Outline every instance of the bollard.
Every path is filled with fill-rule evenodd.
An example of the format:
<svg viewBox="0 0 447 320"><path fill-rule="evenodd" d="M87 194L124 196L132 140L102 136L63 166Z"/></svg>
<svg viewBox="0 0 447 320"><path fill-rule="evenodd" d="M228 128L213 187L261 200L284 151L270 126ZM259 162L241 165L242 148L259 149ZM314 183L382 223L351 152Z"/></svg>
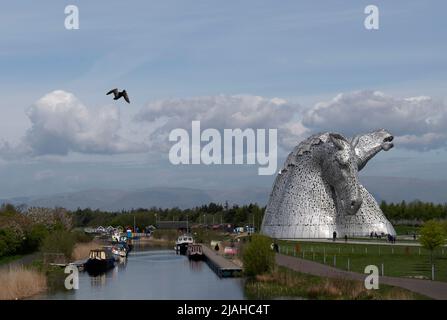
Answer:
<svg viewBox="0 0 447 320"><path fill-rule="evenodd" d="M435 266L436 265L432 264L432 281L436 280L435 279Z"/></svg>
<svg viewBox="0 0 447 320"><path fill-rule="evenodd" d="M350 260L348 257L347 264L347 270L350 271Z"/></svg>
<svg viewBox="0 0 447 320"><path fill-rule="evenodd" d="M302 254L302 258L305 259L305 251L303 250Z"/></svg>
<svg viewBox="0 0 447 320"><path fill-rule="evenodd" d="M336 267L336 255L334 255L333 260L334 267Z"/></svg>
<svg viewBox="0 0 447 320"><path fill-rule="evenodd" d="M384 275L384 263L382 263L381 266L381 271L383 277Z"/></svg>

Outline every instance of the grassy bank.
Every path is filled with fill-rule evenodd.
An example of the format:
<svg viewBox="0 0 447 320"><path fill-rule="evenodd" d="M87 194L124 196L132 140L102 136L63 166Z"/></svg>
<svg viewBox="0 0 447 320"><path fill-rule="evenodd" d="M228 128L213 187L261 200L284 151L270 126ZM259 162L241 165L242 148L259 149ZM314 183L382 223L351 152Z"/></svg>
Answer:
<svg viewBox="0 0 447 320"><path fill-rule="evenodd" d="M363 283L359 281L327 278L300 273L283 267L278 267L272 272L267 274L259 275L254 278L247 280L245 284L245 294L250 299L267 299L284 298L309 299L372 300L402 300L429 299L426 297L404 289L383 285L377 290L366 290Z"/></svg>
<svg viewBox="0 0 447 320"><path fill-rule="evenodd" d="M7 264L15 261L23 257L23 255L15 255L11 256L4 256L0 258L0 267L1 265L5 265Z"/></svg>
<svg viewBox="0 0 447 320"><path fill-rule="evenodd" d="M386 276L405 277L410 277L426 279L430 279L431 275L430 252L422 248L411 246L359 244L346 244L340 241L332 243L301 242L283 241L279 243L281 253L291 255L329 265L334 266L340 269L353 271L363 273L364 269L367 265L377 265L380 270L383 263L384 267L384 273ZM438 248L435 252L435 280L440 281L447 281L447 248Z"/></svg>
<svg viewBox="0 0 447 320"><path fill-rule="evenodd" d="M36 270L26 268L22 266L14 266L0 270L0 281L2 288L0 291L0 300L11 300L27 298L45 291L47 288L47 278L45 274Z"/></svg>

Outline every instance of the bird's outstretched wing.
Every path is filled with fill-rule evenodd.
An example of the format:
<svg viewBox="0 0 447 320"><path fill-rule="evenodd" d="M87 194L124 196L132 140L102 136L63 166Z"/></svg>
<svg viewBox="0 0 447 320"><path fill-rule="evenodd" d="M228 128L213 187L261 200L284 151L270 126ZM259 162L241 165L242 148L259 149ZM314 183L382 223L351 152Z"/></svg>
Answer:
<svg viewBox="0 0 447 320"><path fill-rule="evenodd" d="M122 93L123 98L129 103L130 103L130 101L127 93L126 90L123 90Z"/></svg>
<svg viewBox="0 0 447 320"><path fill-rule="evenodd" d="M105 95L108 95L112 93L116 96L118 93L118 89L116 88L111 90Z"/></svg>

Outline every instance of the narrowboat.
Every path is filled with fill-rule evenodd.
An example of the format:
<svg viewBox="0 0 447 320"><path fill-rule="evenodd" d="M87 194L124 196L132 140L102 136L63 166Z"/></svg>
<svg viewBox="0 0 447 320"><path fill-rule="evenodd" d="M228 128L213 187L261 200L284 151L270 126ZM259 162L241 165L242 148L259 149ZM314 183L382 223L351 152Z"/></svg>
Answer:
<svg viewBox="0 0 447 320"><path fill-rule="evenodd" d="M110 249L94 249L96 250L91 250L89 254L89 258L85 264L85 269L90 273L99 273L104 272L114 267L115 259Z"/></svg>
<svg viewBox="0 0 447 320"><path fill-rule="evenodd" d="M194 260L202 260L203 258L203 254L202 245L200 244L189 244L187 248L187 252L186 253L189 259Z"/></svg>

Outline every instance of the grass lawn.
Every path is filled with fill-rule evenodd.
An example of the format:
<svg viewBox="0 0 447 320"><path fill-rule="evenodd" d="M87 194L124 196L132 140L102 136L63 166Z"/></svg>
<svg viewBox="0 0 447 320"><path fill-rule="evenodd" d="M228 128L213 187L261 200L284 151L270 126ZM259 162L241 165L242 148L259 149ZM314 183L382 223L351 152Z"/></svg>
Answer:
<svg viewBox="0 0 447 320"><path fill-rule="evenodd" d="M269 274L258 276L254 279L247 280L245 284L245 293L248 299L296 298L299 299L337 299L360 300L410 300L429 299L426 297L401 288L384 285L380 285L379 290L366 290L362 281L325 278L301 273L282 267L277 267L275 271Z"/></svg>
<svg viewBox="0 0 447 320"><path fill-rule="evenodd" d="M385 276L406 277L411 277L431 279L430 253L426 250L418 247L393 245L395 246L387 246L367 244L344 244L341 239L334 243L328 243L284 241L279 241L280 252L286 254L334 266L340 269L364 273L364 270L367 265L376 265L381 271L383 263ZM447 248L439 248L434 252L435 274L435 280L440 281L447 281Z"/></svg>
<svg viewBox="0 0 447 320"><path fill-rule="evenodd" d="M421 228L420 226L416 226L400 225L395 225L394 227L397 234L398 235L411 235L414 233L419 234L419 232Z"/></svg>

